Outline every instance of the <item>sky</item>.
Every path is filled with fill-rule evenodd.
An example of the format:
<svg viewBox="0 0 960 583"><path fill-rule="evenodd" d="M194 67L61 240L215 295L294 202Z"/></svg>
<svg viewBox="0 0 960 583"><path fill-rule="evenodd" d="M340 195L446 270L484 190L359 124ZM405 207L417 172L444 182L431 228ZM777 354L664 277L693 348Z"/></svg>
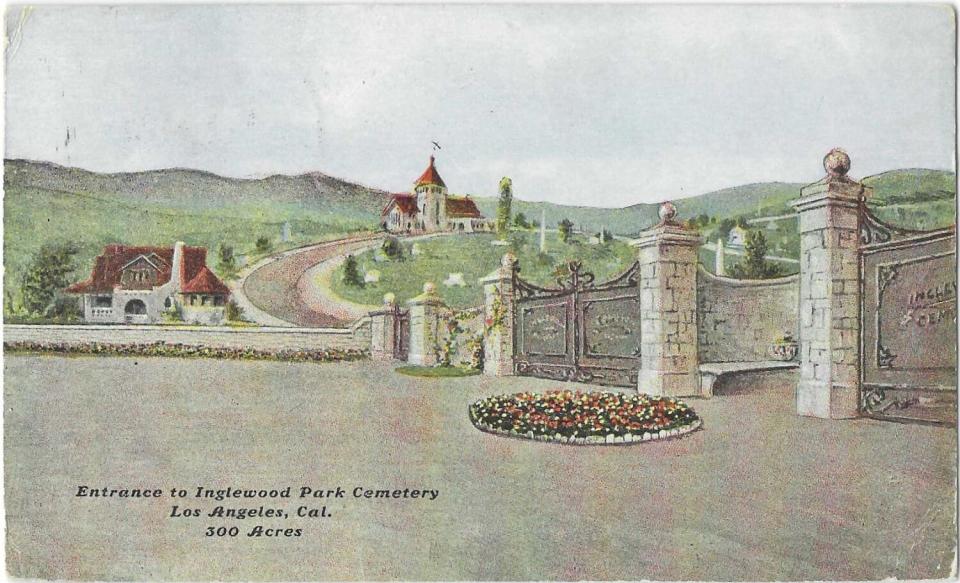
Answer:
<svg viewBox="0 0 960 583"><path fill-rule="evenodd" d="M822 157L833 147L844 147L853 159L851 175L860 177L896 168L954 169L955 27L951 7L915 5L699 5L458 5L39 6L7 9L5 157L44 160L108 173L184 166L240 178L318 171L389 191L407 191L433 154L451 192L495 196L500 176L511 176L517 198L610 207L680 198L740 184L768 181L812 182L823 176Z"/></svg>

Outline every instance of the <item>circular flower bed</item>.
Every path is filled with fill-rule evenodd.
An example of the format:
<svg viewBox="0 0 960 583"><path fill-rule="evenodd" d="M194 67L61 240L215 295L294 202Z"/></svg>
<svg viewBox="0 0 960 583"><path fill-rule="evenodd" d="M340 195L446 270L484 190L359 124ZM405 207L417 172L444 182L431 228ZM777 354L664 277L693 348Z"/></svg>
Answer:
<svg viewBox="0 0 960 583"><path fill-rule="evenodd" d="M701 426L701 419L683 402L676 399L652 397L644 394L626 394L610 392L587 392L564 390L557 390L541 394L527 393L493 396L478 400L469 407L470 420L478 429L494 433L537 440L579 444L628 443L673 437L694 431Z"/></svg>

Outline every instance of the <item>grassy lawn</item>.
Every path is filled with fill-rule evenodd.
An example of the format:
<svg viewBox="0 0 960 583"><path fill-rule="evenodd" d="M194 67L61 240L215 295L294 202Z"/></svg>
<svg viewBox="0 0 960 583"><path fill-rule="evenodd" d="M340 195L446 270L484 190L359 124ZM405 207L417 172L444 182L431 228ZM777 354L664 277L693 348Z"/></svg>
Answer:
<svg viewBox="0 0 960 583"><path fill-rule="evenodd" d="M576 237L568 243L560 242L557 233L547 233L547 253L539 253L539 233L531 232L512 232L507 246L491 245L495 238L492 234L451 235L415 242L420 252L417 256L411 253L414 242L404 242L404 260L385 260L380 252L370 251L356 255L361 275L375 269L381 273L379 282L366 284L361 288L346 285L343 281L343 266L334 274L332 288L335 293L351 301L367 304L379 304L384 294L390 292L395 294L398 301L403 302L421 293L424 282L431 281L437 285L440 294L450 307L461 308L477 306L483 303L483 291L478 279L489 274L497 268L504 253L511 251L518 256L523 278L539 285L556 285L555 269L569 260L581 260L586 270L594 273L598 281L604 281L626 269L634 261L635 253L625 242L615 240L602 245L589 245L583 237ZM443 283L451 273L462 273L465 286L448 286Z"/></svg>
<svg viewBox="0 0 960 583"><path fill-rule="evenodd" d="M397 373L408 376L432 378L449 378L471 376L479 375L481 371L477 369L453 366L439 366L435 367L425 366L410 365L408 366L402 366L395 369Z"/></svg>

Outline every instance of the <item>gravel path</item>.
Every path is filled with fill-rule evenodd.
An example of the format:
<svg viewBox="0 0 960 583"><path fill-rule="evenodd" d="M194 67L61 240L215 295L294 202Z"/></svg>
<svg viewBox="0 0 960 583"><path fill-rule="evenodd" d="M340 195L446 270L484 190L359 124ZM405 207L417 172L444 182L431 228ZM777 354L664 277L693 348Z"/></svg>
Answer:
<svg viewBox="0 0 960 583"><path fill-rule="evenodd" d="M326 260L337 258L376 246L384 237L379 234L337 240L297 249L267 258L254 266L234 286L235 297L249 319L262 325L275 326L297 326L326 328L347 326L364 313L356 305L338 301L320 293L308 282L310 270Z"/></svg>

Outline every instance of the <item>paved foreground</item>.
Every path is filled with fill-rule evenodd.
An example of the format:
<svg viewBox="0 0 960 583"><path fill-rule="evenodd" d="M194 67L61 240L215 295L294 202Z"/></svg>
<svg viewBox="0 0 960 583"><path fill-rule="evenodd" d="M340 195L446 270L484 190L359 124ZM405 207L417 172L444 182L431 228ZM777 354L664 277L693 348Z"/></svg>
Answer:
<svg viewBox="0 0 960 583"><path fill-rule="evenodd" d="M393 579L544 579L793 580L944 577L950 571L954 545L955 431L864 420L836 422L794 417L791 387L778 382L744 393L691 402L704 419L705 428L682 440L615 447L579 447L508 439L477 432L466 419L467 404L483 395L518 390L543 390L559 384L535 379L414 379L395 375L387 365L367 362L325 365L203 360L8 356L5 363L5 450L8 571L16 576L38 578L364 580ZM198 486L345 488L347 498L311 498L305 505L330 511L333 517L273 519L168 518L173 500L75 498L77 486L185 488L192 497ZM440 490L436 500L353 498L353 488ZM302 528L299 538L247 538L254 526ZM278 507L295 513L302 501L240 501L223 502L232 507ZM207 526L239 526L237 538L206 538ZM187 497L180 506L212 510L218 502Z"/></svg>

